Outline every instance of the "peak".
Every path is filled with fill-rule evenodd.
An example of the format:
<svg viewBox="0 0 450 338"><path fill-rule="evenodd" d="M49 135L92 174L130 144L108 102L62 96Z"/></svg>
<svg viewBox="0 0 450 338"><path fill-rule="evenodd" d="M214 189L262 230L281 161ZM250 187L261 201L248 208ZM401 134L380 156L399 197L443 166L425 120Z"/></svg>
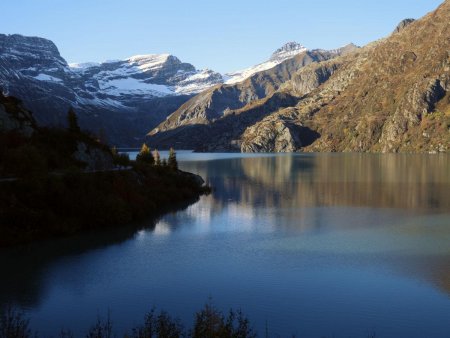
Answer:
<svg viewBox="0 0 450 338"><path fill-rule="evenodd" d="M296 42L288 42L276 50L273 54L274 55L275 55L287 52L298 51L304 51L306 48L302 45Z"/></svg>
<svg viewBox="0 0 450 338"><path fill-rule="evenodd" d="M50 40L44 38L32 36L26 36L18 34L14 34L10 35L0 34L0 44L4 48L11 48L18 51L23 52L29 51L30 52L36 50L42 51L59 56L59 52L55 44Z"/></svg>
<svg viewBox="0 0 450 338"><path fill-rule="evenodd" d="M164 62L172 55L168 54L143 54L141 55L135 55L128 58L127 61L131 62L132 63L136 62L136 63L152 61L157 62L155 61Z"/></svg>
<svg viewBox="0 0 450 338"><path fill-rule="evenodd" d="M275 60L281 61L294 57L294 56L303 52L307 50L304 46L296 42L288 42L276 50L272 55L270 59L272 61L277 61Z"/></svg>
<svg viewBox="0 0 450 338"><path fill-rule="evenodd" d="M339 54L339 55L343 55L348 54L356 50L360 49L360 47L353 43L349 43L341 47L334 51L335 52Z"/></svg>
<svg viewBox="0 0 450 338"><path fill-rule="evenodd" d="M408 18L403 20L397 25L397 26L394 31L394 33L397 33L401 31L410 24L414 22L416 20L412 18Z"/></svg>

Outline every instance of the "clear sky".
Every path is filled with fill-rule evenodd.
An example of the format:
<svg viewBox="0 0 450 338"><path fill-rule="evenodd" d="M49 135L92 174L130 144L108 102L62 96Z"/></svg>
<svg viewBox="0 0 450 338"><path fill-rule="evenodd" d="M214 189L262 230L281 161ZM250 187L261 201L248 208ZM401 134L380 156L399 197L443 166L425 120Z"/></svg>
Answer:
<svg viewBox="0 0 450 338"><path fill-rule="evenodd" d="M275 0L73 0L11 0L2 2L2 16L0 22L0 33L9 34L16 33L48 38L55 42L64 58L69 62L103 61L110 59L121 59L137 54L170 53L200 69L209 68L222 72L237 70L266 60L275 49L289 41L296 41L310 48L336 48L351 42L362 45L387 35L391 32L399 21L407 17L418 18L437 7L444 0Z"/></svg>

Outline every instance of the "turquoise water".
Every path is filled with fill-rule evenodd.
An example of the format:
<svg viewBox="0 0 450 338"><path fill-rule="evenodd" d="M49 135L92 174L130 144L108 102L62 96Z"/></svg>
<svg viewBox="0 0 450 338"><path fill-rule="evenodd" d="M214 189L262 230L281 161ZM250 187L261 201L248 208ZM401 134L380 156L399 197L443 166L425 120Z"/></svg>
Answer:
<svg viewBox="0 0 450 338"><path fill-rule="evenodd" d="M109 311L118 335L141 322L144 314L154 306L165 309L188 323L192 322L193 314L211 297L219 309L240 308L247 314L259 333L264 336L266 324L271 337L288 337L295 333L298 337L365 337L374 333L379 337L450 337L450 157L443 155L370 155L356 154L282 155L198 154L179 152L178 157L182 169L200 174L214 188L213 193L184 210L167 215L155 223L147 222L144 230L125 229L83 235L69 239L42 243L38 246L0 251L0 262L7 272L0 282L0 304L13 303L26 309L34 328L47 335L56 335L62 327L71 328L80 335L94 322L98 314L104 315Z"/></svg>

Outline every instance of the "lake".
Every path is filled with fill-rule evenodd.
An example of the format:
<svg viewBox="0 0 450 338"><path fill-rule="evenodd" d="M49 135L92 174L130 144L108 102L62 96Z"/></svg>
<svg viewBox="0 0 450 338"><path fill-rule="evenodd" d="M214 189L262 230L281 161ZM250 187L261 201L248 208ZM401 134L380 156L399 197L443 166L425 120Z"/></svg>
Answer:
<svg viewBox="0 0 450 338"><path fill-rule="evenodd" d="M33 328L45 335L57 335L61 328L69 328L81 336L100 314L103 318L109 311L116 333L121 334L143 321L143 316L154 306L168 311L189 325L196 311L211 297L214 304L224 312L231 307L242 309L262 337L267 327L270 337L366 337L371 334L381 337L450 337L450 155L308 154L197 154L179 151L178 158L181 169L200 174L213 188L213 192L186 209L166 215L158 221L144 223L142 231L127 227L106 232L90 233L67 239L46 242L31 246L0 251L0 262L3 269L0 285L0 305L11 303L23 308L30 317Z"/></svg>

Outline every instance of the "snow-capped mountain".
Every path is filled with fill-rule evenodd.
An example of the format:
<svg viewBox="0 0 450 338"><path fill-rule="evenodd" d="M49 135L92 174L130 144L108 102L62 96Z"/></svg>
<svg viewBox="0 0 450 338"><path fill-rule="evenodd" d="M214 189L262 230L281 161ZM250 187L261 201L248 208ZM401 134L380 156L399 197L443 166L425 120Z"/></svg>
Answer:
<svg viewBox="0 0 450 338"><path fill-rule="evenodd" d="M171 54L160 54L138 55L126 59L95 63L67 64L52 41L42 38L0 34L0 88L6 94L15 96L23 100L25 106L34 112L36 120L42 125L63 125L66 121L66 113L70 105L79 113L81 126L96 132L103 128L110 134L112 143L127 145L138 135L144 135L149 125L155 125L162 121L168 114L175 110L192 95L224 81L221 74L208 70L198 70L191 64L182 62Z"/></svg>
<svg viewBox="0 0 450 338"><path fill-rule="evenodd" d="M86 83L92 94L108 95L112 99L120 99L127 95L132 97L147 96L161 97L173 95L180 95L197 93L216 84L223 82L222 76L218 73L208 70L197 70L191 64L183 63L173 55L167 54L151 54L147 55L137 55L123 60L107 61L103 63L93 63L69 64L71 70L85 80ZM95 97L92 103L95 104Z"/></svg>
<svg viewBox="0 0 450 338"><path fill-rule="evenodd" d="M50 41L42 38L26 37L19 35L0 35L0 85L6 91L10 90L17 91L18 84L16 80L20 80L22 86L25 81L32 83L37 87L53 86L66 87L66 93L65 97L72 105L81 106L85 104L126 108L134 108L130 101L140 98L147 99L179 95L194 94L224 81L220 74L210 70L198 70L192 65L188 63L183 63L175 56L168 54L160 54L138 55L122 60L108 61L101 63L90 63L68 64L60 55L56 46Z"/></svg>
<svg viewBox="0 0 450 338"><path fill-rule="evenodd" d="M110 141L117 145L130 145L141 141L148 130L155 127L193 95L219 84L240 82L258 72L272 68L284 61L306 50L303 46L297 43L288 43L276 51L268 61L242 71L222 75L209 69L199 70L189 63L184 63L171 54L153 54L132 56L124 60L68 64L52 41L43 38L0 34L0 89L6 94L16 96L22 100L27 108L34 112L36 120L42 125L64 125L66 121L66 112L71 105L79 114L81 127L97 132L104 130L108 135Z"/></svg>
<svg viewBox="0 0 450 338"><path fill-rule="evenodd" d="M246 69L230 73L225 74L225 84L232 84L240 82L248 78L254 74L263 71L270 69L276 66L286 60L306 51L308 50L302 45L298 43L294 42L288 42L273 53L269 60L259 64Z"/></svg>

